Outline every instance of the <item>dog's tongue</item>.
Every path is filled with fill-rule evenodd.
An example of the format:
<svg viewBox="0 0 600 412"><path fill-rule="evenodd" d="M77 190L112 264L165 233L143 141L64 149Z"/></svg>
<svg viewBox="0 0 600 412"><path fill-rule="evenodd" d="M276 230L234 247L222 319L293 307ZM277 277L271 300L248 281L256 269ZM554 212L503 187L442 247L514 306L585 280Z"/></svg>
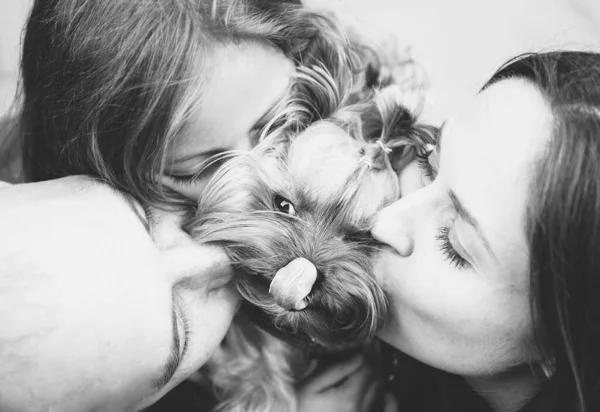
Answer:
<svg viewBox="0 0 600 412"><path fill-rule="evenodd" d="M277 304L281 307L288 310L303 310L308 304L306 297L311 291L314 284L317 278L317 269L310 261L304 258L296 258L277 272L270 285L269 291L273 296Z"/></svg>

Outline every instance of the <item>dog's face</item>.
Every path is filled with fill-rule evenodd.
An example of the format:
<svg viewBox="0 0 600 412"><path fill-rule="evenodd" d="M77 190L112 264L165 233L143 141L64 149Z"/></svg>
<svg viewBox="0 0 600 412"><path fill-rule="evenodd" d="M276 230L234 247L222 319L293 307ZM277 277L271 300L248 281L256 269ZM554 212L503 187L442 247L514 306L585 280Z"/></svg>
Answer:
<svg viewBox="0 0 600 412"><path fill-rule="evenodd" d="M338 127L326 122L318 122L293 139L284 150L271 150L259 146L251 154L234 158L222 167L208 186L200 201L197 219L190 229L199 241L215 243L224 246L238 272L236 283L243 297L266 313L280 329L294 333L303 333L325 347L340 348L357 343L374 335L381 325L387 310L386 298L371 273L371 256L376 246L369 235L375 212L399 197L398 177L391 167L376 170L363 160L367 143L355 140ZM269 285L278 271L296 258L304 258L312 263L317 270L317 278L306 298L308 305L304 310L289 310L278 305L269 291Z"/></svg>
<svg viewBox="0 0 600 412"><path fill-rule="evenodd" d="M310 127L291 142L286 160L288 176L294 183L290 197L298 196L298 210L303 212L307 221L313 220L316 228L335 217L322 215L321 211L337 209L340 214L332 221L337 225L336 232L343 238L363 237L370 228L375 214L381 207L399 198L398 177L390 166L374 171L365 155L367 143L355 140L337 126L322 121Z"/></svg>

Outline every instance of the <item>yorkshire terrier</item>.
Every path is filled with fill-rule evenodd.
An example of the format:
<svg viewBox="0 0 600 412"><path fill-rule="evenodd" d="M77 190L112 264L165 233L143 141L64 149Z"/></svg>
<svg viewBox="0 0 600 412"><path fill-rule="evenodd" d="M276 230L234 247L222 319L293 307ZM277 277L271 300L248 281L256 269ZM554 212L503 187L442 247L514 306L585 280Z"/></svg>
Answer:
<svg viewBox="0 0 600 412"><path fill-rule="evenodd" d="M416 123L421 100L396 86L385 87L357 101L322 68L299 68L290 94L279 115L266 127L259 144L249 154L233 156L216 173L201 196L196 216L188 228L198 242L223 246L236 271L235 284L245 302L222 346L206 367L219 399L218 411L292 412L296 409L295 386L310 370L311 360L322 359L357 349L371 340L382 325L388 309L386 296L373 277L372 257L378 246L369 235L377 211L401 197L398 174L426 144L432 144L435 128Z"/></svg>

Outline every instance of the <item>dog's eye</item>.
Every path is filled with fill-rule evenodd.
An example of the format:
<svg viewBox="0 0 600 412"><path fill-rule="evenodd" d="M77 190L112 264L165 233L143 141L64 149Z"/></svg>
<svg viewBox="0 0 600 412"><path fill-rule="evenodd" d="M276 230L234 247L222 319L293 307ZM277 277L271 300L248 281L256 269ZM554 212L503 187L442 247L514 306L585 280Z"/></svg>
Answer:
<svg viewBox="0 0 600 412"><path fill-rule="evenodd" d="M276 197L275 195L275 204L277 208L280 212L293 216L297 215L294 207L292 203L286 199L282 197L277 195Z"/></svg>

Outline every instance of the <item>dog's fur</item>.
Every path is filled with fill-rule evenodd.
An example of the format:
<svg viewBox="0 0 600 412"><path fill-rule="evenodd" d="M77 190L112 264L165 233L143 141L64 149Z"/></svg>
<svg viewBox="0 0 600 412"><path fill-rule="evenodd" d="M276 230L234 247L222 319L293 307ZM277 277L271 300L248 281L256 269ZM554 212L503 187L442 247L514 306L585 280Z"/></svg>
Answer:
<svg viewBox="0 0 600 412"><path fill-rule="evenodd" d="M435 128L416 124L416 114L420 109L399 88L391 86L377 92L366 101L350 104L351 95L321 68L299 69L289 98L278 116L267 127L258 146L246 155L233 156L214 176L201 197L196 217L188 229L199 242L224 246L236 270L235 284L245 301L257 308L269 322L285 335L303 338L325 351L339 351L356 346L371 339L382 325L388 308L386 296L373 277L371 258L377 246L369 234L376 212L401 196L397 174L413 157L418 148L432 141ZM295 411L294 385L306 371L310 352L269 334L249 320L243 310L236 319L222 347L207 366L221 403L217 409L221 411ZM309 306L302 310L287 310L279 306L269 292L269 285L277 271L299 256L306 258L318 268L318 278L307 298ZM281 199L289 201L295 209L295 216L278 210Z"/></svg>

